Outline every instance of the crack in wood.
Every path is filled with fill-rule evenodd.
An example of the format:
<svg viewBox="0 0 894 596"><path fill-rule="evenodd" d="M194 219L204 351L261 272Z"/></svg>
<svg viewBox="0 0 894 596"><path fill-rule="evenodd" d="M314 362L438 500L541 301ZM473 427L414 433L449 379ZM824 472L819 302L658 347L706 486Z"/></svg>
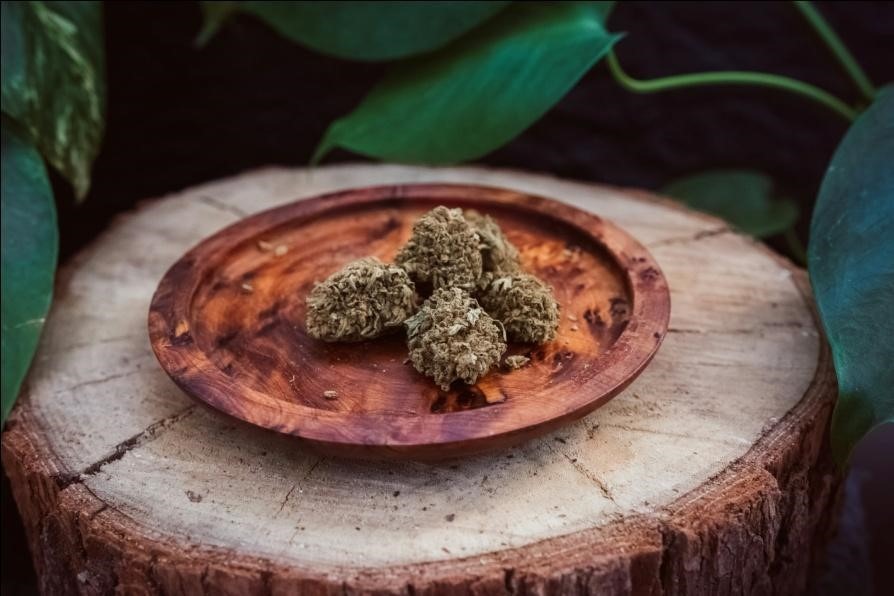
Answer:
<svg viewBox="0 0 894 596"><path fill-rule="evenodd" d="M153 553L150 558L146 575L147 582L151 590L153 590L158 593L161 593L161 587L157 580L157 567L159 558L157 554Z"/></svg>
<svg viewBox="0 0 894 596"><path fill-rule="evenodd" d="M516 592L515 584L514 580L516 571L514 568L504 568L504 579L503 583L507 594L515 594Z"/></svg>
<svg viewBox="0 0 894 596"><path fill-rule="evenodd" d="M327 458L321 457L309 467L300 480L292 485L282 501L280 507L275 515L275 517L281 513L295 490L299 487L300 484L308 480L310 476L320 464L324 462Z"/></svg>
<svg viewBox="0 0 894 596"><path fill-rule="evenodd" d="M725 445L734 444L738 444L738 442L726 440L714 437L697 435L695 434L677 433L663 430L644 428L617 423L603 422L599 427L612 428L632 432L637 432L690 440L695 440Z"/></svg>
<svg viewBox="0 0 894 596"><path fill-rule="evenodd" d="M98 473L105 465L121 459L128 452L158 437L162 432L196 411L197 406L193 404L181 410L150 425L144 430L117 444L109 454L85 468L80 472L63 478L61 489L67 488L70 484L83 482L84 478Z"/></svg>
<svg viewBox="0 0 894 596"><path fill-rule="evenodd" d="M247 217L250 213L243 211L243 210L219 200L214 197L207 195L201 195L196 199L201 203L223 212L242 218Z"/></svg>
<svg viewBox="0 0 894 596"><path fill-rule="evenodd" d="M733 229L726 225L708 230L702 230L693 235L682 237L678 237L670 238L651 243L646 247L650 250L670 245L686 244L692 242L729 233L736 233Z"/></svg>
<svg viewBox="0 0 894 596"><path fill-rule="evenodd" d="M87 537L84 532L77 534L75 546L79 549L80 553L79 553L83 560L88 560ZM73 516L77 527L82 527L82 517L86 517L89 524L93 519L94 515L84 515L84 512L78 511Z"/></svg>
<svg viewBox="0 0 894 596"><path fill-rule="evenodd" d="M260 576L264 594L273 594L273 581L274 572L269 569L262 569L260 572Z"/></svg>
<svg viewBox="0 0 894 596"><path fill-rule="evenodd" d="M619 506L608 486L597 476L584 466L576 459L550 445L550 449L558 453L563 457L574 467L577 472L589 480L593 485L597 487L605 498L617 506Z"/></svg>
<svg viewBox="0 0 894 596"><path fill-rule="evenodd" d="M82 388L105 383L109 381L115 380L126 377L135 375L143 372L143 369L137 367L137 369L122 373L110 375L97 379L93 379L81 382L69 387L60 390L56 392L56 395L60 395L65 393L69 393Z"/></svg>
<svg viewBox="0 0 894 596"><path fill-rule="evenodd" d="M327 457L320 457L315 463L310 466L302 478L301 482L307 481L312 473L314 472L319 465L326 461Z"/></svg>
<svg viewBox="0 0 894 596"><path fill-rule="evenodd" d="M813 367L808 366L800 367L794 364L785 362L761 365L750 363L722 362L713 362L702 360L697 360L690 363L692 366L699 367L724 368L732 368L747 369L751 368L767 370L786 370L796 372L803 370L813 370Z"/></svg>
<svg viewBox="0 0 894 596"><path fill-rule="evenodd" d="M681 334L748 335L753 335L762 331L778 329L792 329L812 331L816 330L812 324L806 324L799 321L783 321L779 322L766 322L750 328L715 329L668 327L668 333Z"/></svg>
<svg viewBox="0 0 894 596"><path fill-rule="evenodd" d="M278 516L283 510L289 499L296 488L297 488L298 484L296 483L291 486L291 487L285 496L276 515Z"/></svg>
<svg viewBox="0 0 894 596"><path fill-rule="evenodd" d="M105 511L109 509L109 505L107 503L103 502L101 506L95 511L90 514L88 518L88 521L92 522L95 518Z"/></svg>
<svg viewBox="0 0 894 596"><path fill-rule="evenodd" d="M203 568L200 577L200 585L202 588L204 594L209 594L213 593L209 588L208 580L208 576L210 571L210 564L206 564Z"/></svg>
<svg viewBox="0 0 894 596"><path fill-rule="evenodd" d="M676 533L665 521L659 521L657 528L661 536L662 544L658 569L658 579L661 586L662 593L668 594L674 593L673 586L673 575L672 558L670 554L677 540Z"/></svg>
<svg viewBox="0 0 894 596"><path fill-rule="evenodd" d="M144 339L146 336L145 331L139 333L129 334L100 339L90 339L69 344L64 344L60 346L47 346L46 352L46 356L53 356L61 353L86 347L90 347L132 339Z"/></svg>

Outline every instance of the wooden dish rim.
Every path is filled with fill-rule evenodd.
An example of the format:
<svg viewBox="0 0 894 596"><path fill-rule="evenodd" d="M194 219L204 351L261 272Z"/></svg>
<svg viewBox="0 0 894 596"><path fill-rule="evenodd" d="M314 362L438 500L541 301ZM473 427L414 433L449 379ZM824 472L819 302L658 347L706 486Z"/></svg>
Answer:
<svg viewBox="0 0 894 596"><path fill-rule="evenodd" d="M586 415L622 391L642 372L659 348L667 332L670 313L670 293L662 271L646 248L622 229L596 215L553 199L514 190L473 184L429 183L351 188L297 200L239 220L208 237L186 252L163 276L150 303L148 322L150 344L163 369L183 391L216 409L251 424L304 439L324 447L339 448L373 447L399 452L414 449L483 443L520 433L539 434ZM190 313L194 295L204 280L204 273L229 251L291 222L308 221L331 210L369 206L380 201L399 200L431 201L433 206L441 202L481 209L489 205L530 212L576 229L598 244L623 275L631 300L630 320L617 339L593 363L579 392L570 400L531 410L521 426L513 418L501 419L500 412L512 406L512 400L482 408L425 415L324 410L274 398L251 387L239 387L240 398L253 404L255 408L230 409L232 379L212 363L192 338L189 331ZM367 427L363 440L341 430L347 419ZM451 433L450 428L461 428L461 433ZM191 382L198 376L207 382Z"/></svg>

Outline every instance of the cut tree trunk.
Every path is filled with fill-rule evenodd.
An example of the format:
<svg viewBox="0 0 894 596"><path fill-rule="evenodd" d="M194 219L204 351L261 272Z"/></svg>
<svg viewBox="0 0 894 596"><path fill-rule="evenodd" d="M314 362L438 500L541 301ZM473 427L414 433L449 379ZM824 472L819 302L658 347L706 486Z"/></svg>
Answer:
<svg viewBox="0 0 894 596"><path fill-rule="evenodd" d="M517 172L471 168L436 169L352 164L309 170L268 169L201 186L146 204L122 218L60 272L55 301L32 370L3 436L2 455L25 526L44 594L164 593L173 594L406 593L792 594L802 592L829 529L840 484L829 459L827 431L836 388L829 354L815 321L805 273L719 222L639 192L569 182ZM200 406L175 387L156 363L147 340L146 317L151 295L165 270L199 239L248 214L295 199L347 187L422 181L475 183L513 188L560 199L614 221L647 245L667 276L672 300L670 332L654 361L628 389L602 408L573 425L510 450L437 464L351 461L317 456L295 439L251 427Z"/></svg>

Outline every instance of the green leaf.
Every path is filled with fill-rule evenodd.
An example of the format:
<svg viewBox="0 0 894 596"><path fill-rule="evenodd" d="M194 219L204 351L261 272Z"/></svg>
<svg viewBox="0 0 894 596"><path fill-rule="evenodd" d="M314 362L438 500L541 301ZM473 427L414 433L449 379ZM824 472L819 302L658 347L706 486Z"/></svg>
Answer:
<svg viewBox="0 0 894 596"><path fill-rule="evenodd" d="M839 396L832 422L832 444L837 460L844 462L859 439L876 425L894 421L894 86L889 85L880 91L876 99L851 127L834 154L821 186L812 221L808 256L809 272L820 315L831 347L839 386Z"/></svg>
<svg viewBox="0 0 894 596"><path fill-rule="evenodd" d="M336 145L375 158L413 163L453 163L477 158L505 144L537 120L569 91L590 67L603 57L620 36L608 33L604 27L604 20L609 8L601 3L564 3L516 3L488 23L435 54L424 56L399 64L372 90L355 110L330 126L313 157L315 163Z"/></svg>
<svg viewBox="0 0 894 596"><path fill-rule="evenodd" d="M2 229L2 274L0 280L2 287L2 334L0 338L2 345L2 400L2 419L4 423L12 407L37 345L40 332L51 301L58 246L55 205L45 166L38 152L24 137L15 124L4 117L2 123L2 186L0 194L0 225Z"/></svg>
<svg viewBox="0 0 894 596"><path fill-rule="evenodd" d="M3 1L2 6L2 111L21 124L30 141L35 144L43 156L71 182L78 197L82 198L88 190L91 166L98 152L103 132L105 107L104 59L101 4L97 2L33 2Z"/></svg>
<svg viewBox="0 0 894 596"><path fill-rule="evenodd" d="M236 10L256 16L286 38L320 52L351 60L377 61L398 59L434 50L467 32L500 11L509 2L497 1L413 2L405 1L362 2L352 1L337 2L319 1L255 1L251 2L203 2L205 23L197 41L201 45L208 41L227 17Z"/></svg>
<svg viewBox="0 0 894 596"><path fill-rule="evenodd" d="M772 179L762 173L750 170L718 169L703 172L675 180L662 189L663 193L676 199L697 210L721 217L745 233L759 238L763 238L784 232L797 222L798 208L794 201L774 196Z"/></svg>

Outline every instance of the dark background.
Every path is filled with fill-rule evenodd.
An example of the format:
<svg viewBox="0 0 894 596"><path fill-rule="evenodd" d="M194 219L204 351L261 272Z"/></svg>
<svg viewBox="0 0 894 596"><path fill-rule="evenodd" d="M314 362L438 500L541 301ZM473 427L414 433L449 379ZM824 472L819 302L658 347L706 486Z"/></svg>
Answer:
<svg viewBox="0 0 894 596"><path fill-rule="evenodd" d="M194 184L270 164L304 165L329 122L350 110L386 69L383 65L345 62L310 52L282 38L253 18L244 15L231 22L201 51L192 44L201 23L196 2L110 2L105 4L108 102L106 135L87 202L76 206L65 182L54 178L60 218L62 263L104 228L116 213L130 208L139 200L159 196ZM487 164L548 172L564 177L655 189L677 176L715 167L745 167L770 173L781 192L797 200L803 212L798 231L805 242L811 205L826 165L848 124L838 115L803 98L769 90L727 87L634 96L617 86L602 63L591 70L560 104L512 143L479 161ZM622 65L633 77L648 78L686 72L727 69L767 71L799 78L852 102L861 96L797 11L786 2L627 2L617 5L608 27L628 34L616 49ZM892 569L881 562L894 554L892 513L894 433L889 427L866 440L853 460L848 522L840 552L827 585L862 594L874 583L878 593L894 593ZM876 84L894 80L894 4L887 2L816 3ZM3 593L33 591L33 577L19 521L4 476L3 492ZM326 162L361 159L336 151ZM778 238L769 243L784 251Z"/></svg>

